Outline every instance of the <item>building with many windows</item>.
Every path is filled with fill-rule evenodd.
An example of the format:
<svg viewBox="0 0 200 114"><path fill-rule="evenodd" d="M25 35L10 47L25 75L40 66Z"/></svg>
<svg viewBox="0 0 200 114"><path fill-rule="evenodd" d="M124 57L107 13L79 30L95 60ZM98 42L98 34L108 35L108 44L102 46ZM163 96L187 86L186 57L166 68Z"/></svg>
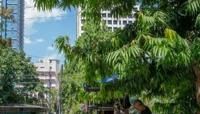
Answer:
<svg viewBox="0 0 200 114"><path fill-rule="evenodd" d="M43 82L43 86L46 88L48 88L49 92L47 93L42 93L44 94L44 98L48 101L48 105L49 107L54 106L54 103L56 103L56 111L59 112L60 110L60 98L59 94L60 90L60 86L59 75L60 71L61 67L60 69L60 64L59 60L55 59L42 59L35 63L34 64L36 68L37 74L38 72L38 77L41 82ZM52 99L53 94L57 95L56 96L56 99ZM50 93L50 90L58 90L53 92L56 92L54 93ZM38 97L38 92L36 96ZM56 114L54 113L56 112L52 113L52 114Z"/></svg>
<svg viewBox="0 0 200 114"><path fill-rule="evenodd" d="M112 16L110 11L101 11L101 19L104 23L105 21L106 26L112 31L116 30L118 28L123 28L128 24L133 23L135 20L134 16L135 12L133 10L132 14L126 17L122 18L117 18L113 16ZM77 11L77 38L84 32L83 29L83 25L85 21L85 17L84 17L80 14L82 14L81 8L78 8ZM134 7L137 9L135 10L139 10L139 6Z"/></svg>
<svg viewBox="0 0 200 114"><path fill-rule="evenodd" d="M38 72L38 77L41 81L42 83L43 81L43 86L49 88L54 88L59 89L59 81L58 76L60 69L59 64L59 60L53 59L42 59L44 60L39 60L39 62L34 63L34 64L36 68L37 74Z"/></svg>
<svg viewBox="0 0 200 114"><path fill-rule="evenodd" d="M2 24L1 26L1 30L0 32L1 38L9 39L7 38L10 38L11 39L12 47L16 49L17 50L23 50L24 40L23 41L24 35L24 0L0 0L0 4L1 8L0 13L2 14L4 10L2 9L9 9L13 12L11 12L12 18L10 19L4 18L2 16L0 20Z"/></svg>

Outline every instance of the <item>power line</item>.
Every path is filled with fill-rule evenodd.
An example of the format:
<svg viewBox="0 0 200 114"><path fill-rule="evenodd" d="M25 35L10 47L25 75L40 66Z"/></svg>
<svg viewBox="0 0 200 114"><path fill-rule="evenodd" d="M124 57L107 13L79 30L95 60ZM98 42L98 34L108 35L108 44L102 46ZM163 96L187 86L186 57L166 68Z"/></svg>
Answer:
<svg viewBox="0 0 200 114"><path fill-rule="evenodd" d="M45 56L38 56L26 54L26 56L34 59L43 59L47 57Z"/></svg>
<svg viewBox="0 0 200 114"><path fill-rule="evenodd" d="M43 16L45 17L35 17L23 18L26 19L37 19L50 18L56 18L63 17L67 17L69 15L60 15L62 16L57 16L47 17Z"/></svg>
<svg viewBox="0 0 200 114"><path fill-rule="evenodd" d="M42 56L44 57L41 56L38 56L26 54L27 57L36 58L40 58L41 59L46 57Z"/></svg>
<svg viewBox="0 0 200 114"><path fill-rule="evenodd" d="M35 8L34 6L25 6L24 9Z"/></svg>

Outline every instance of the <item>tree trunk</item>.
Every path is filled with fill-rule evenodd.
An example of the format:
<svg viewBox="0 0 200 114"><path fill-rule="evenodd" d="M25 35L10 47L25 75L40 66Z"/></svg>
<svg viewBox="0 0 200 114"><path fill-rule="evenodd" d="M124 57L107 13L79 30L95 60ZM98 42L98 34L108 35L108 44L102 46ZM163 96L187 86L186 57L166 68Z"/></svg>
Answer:
<svg viewBox="0 0 200 114"><path fill-rule="evenodd" d="M195 81L196 84L196 101L199 106L200 104L200 67L197 65L193 65L193 69L195 76L196 81L195 79L196 83ZM200 114L199 110L198 112L197 110L196 114Z"/></svg>
<svg viewBox="0 0 200 114"><path fill-rule="evenodd" d="M195 72L196 82L196 99L198 104L200 104L200 67L199 67L196 65L194 65L193 68L194 74Z"/></svg>
<svg viewBox="0 0 200 114"><path fill-rule="evenodd" d="M124 114L129 114L129 110L127 108L124 112Z"/></svg>

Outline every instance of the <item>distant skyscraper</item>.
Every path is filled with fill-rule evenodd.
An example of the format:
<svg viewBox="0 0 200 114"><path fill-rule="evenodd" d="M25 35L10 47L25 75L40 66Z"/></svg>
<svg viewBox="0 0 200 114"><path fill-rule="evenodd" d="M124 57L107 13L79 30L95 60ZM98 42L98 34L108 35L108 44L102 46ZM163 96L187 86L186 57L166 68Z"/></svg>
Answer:
<svg viewBox="0 0 200 114"><path fill-rule="evenodd" d="M13 10L12 11L12 19L9 19L1 18L1 21L3 30L1 30L1 37L6 39L11 38L12 40L12 47L18 50L23 50L24 42L23 38L24 36L24 0L0 0L0 4L1 8L5 8ZM2 9L1 11L3 11Z"/></svg>
<svg viewBox="0 0 200 114"><path fill-rule="evenodd" d="M34 63L34 64L36 68L37 74L38 72L38 77L41 81L42 83L43 81L43 86L49 88L55 88L59 89L59 82L58 75L60 70L59 65L59 60L53 59L46 59L42 60L38 61L40 62Z"/></svg>
<svg viewBox="0 0 200 114"><path fill-rule="evenodd" d="M112 31L116 30L118 28L123 28L128 24L133 23L135 20L134 16L135 12L133 10L132 14L126 17L122 18L116 18L111 15L111 12L106 10L107 11L101 11L101 19L104 23L105 21L106 26ZM80 7L77 10L77 38L84 32L83 29L83 27L82 27L85 21L85 17L84 17L80 14L82 14L82 11ZM134 7L138 10L139 10L139 6Z"/></svg>

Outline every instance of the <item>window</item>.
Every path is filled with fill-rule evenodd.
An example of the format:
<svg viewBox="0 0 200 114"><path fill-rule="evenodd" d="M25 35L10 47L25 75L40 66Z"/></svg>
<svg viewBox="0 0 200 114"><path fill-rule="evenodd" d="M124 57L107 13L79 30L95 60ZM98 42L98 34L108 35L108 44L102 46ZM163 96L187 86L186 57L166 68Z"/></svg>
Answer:
<svg viewBox="0 0 200 114"><path fill-rule="evenodd" d="M40 67L42 69L45 67L42 67L44 66Z"/></svg>
<svg viewBox="0 0 200 114"><path fill-rule="evenodd" d="M131 15L129 15L128 18L133 18L133 16Z"/></svg>
<svg viewBox="0 0 200 114"><path fill-rule="evenodd" d="M117 27L112 28L114 29L115 32L117 29Z"/></svg>
<svg viewBox="0 0 200 114"><path fill-rule="evenodd" d="M123 24L126 25L127 23L127 21L123 21Z"/></svg>
<svg viewBox="0 0 200 114"><path fill-rule="evenodd" d="M132 22L133 21L128 21L128 24L131 24Z"/></svg>
<svg viewBox="0 0 200 114"><path fill-rule="evenodd" d="M84 28L85 27L81 26L81 30L84 30Z"/></svg>
<svg viewBox="0 0 200 114"><path fill-rule="evenodd" d="M81 23L84 24L85 20L86 19L81 19Z"/></svg>
<svg viewBox="0 0 200 114"><path fill-rule="evenodd" d="M135 11L139 11L139 7L137 6L132 9Z"/></svg>
<svg viewBox="0 0 200 114"><path fill-rule="evenodd" d="M117 20L115 20L114 19L113 24L117 25Z"/></svg>
<svg viewBox="0 0 200 114"><path fill-rule="evenodd" d="M81 17L85 17L85 14L83 13L81 13Z"/></svg>
<svg viewBox="0 0 200 114"><path fill-rule="evenodd" d="M43 76L48 77L49 75L49 73L44 73Z"/></svg>
<svg viewBox="0 0 200 114"><path fill-rule="evenodd" d="M110 20L108 20L108 24L112 24L112 21Z"/></svg>
<svg viewBox="0 0 200 114"><path fill-rule="evenodd" d="M108 17L112 17L112 16L109 12Z"/></svg>
<svg viewBox="0 0 200 114"><path fill-rule="evenodd" d="M38 74L41 76L45 76L45 73L42 72Z"/></svg>
<svg viewBox="0 0 200 114"><path fill-rule="evenodd" d="M121 21L119 21L119 25L121 25Z"/></svg>
<svg viewBox="0 0 200 114"><path fill-rule="evenodd" d="M102 17L106 17L106 13L102 13Z"/></svg>

